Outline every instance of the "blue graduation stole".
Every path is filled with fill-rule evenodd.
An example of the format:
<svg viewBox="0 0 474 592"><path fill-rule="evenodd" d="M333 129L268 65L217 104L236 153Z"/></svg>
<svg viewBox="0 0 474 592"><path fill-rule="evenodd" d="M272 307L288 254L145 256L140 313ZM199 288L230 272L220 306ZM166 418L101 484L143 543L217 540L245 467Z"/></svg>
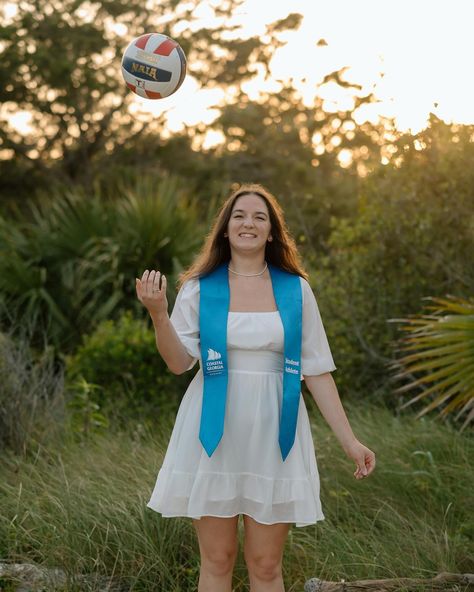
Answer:
<svg viewBox="0 0 474 592"><path fill-rule="evenodd" d="M199 319L202 366L204 381L202 407L199 438L210 458L223 436L228 379L227 344L227 323L230 300L228 262L224 262L207 275L200 278L200 310ZM302 341L302 296L300 276L278 268L272 264L268 264L275 299L284 329L284 355L283 400L280 418L279 443L283 462L294 444L300 394L301 345Z"/></svg>

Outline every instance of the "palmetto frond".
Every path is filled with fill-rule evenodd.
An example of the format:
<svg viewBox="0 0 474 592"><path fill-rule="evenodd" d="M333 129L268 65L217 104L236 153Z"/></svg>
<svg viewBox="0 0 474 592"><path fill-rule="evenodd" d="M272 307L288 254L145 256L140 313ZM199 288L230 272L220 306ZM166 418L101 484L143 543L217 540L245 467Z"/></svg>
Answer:
<svg viewBox="0 0 474 592"><path fill-rule="evenodd" d="M414 389L420 391L400 407L404 408L420 400L430 401L419 413L418 418L434 409L439 409L439 416L445 416L457 412L455 420L466 415L461 431L474 419L474 301L449 295L445 298L428 297L434 304L425 308L433 313L414 315L409 318L389 319L389 322L405 323L399 328L408 334L398 340L395 351L408 353L388 365L391 370L396 370L392 380L411 378L410 382L396 389L394 393L402 393Z"/></svg>
<svg viewBox="0 0 474 592"><path fill-rule="evenodd" d="M28 203L27 214L13 221L0 217L0 318L18 319L19 323L34 326L40 340L45 332L57 347L68 347L78 341L81 335L90 331L101 321L133 305L137 306L134 278L148 267L159 269L171 278L178 263L188 260L202 240L196 203L190 196L182 181L172 177L158 178L143 177L134 183L124 183L111 199L99 193L90 194L79 188L56 190ZM172 280L169 292L172 298Z"/></svg>

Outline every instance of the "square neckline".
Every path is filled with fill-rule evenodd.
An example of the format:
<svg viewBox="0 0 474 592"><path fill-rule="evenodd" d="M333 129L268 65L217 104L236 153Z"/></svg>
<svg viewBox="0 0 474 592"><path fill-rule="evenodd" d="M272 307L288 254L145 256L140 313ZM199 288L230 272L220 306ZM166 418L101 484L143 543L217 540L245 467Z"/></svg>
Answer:
<svg viewBox="0 0 474 592"><path fill-rule="evenodd" d="M279 312L279 310L275 310L277 311L228 311L230 315L231 314L274 314Z"/></svg>

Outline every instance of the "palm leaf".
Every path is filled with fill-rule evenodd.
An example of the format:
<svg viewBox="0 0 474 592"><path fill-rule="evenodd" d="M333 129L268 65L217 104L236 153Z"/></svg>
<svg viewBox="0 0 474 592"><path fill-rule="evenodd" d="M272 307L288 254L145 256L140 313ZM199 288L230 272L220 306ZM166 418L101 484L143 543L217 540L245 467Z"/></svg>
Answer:
<svg viewBox="0 0 474 592"><path fill-rule="evenodd" d="M406 334L397 340L394 350L398 353L402 352L402 356L388 364L389 369L393 371L392 380L410 379L408 383L392 391L399 394L414 389L420 390L416 396L401 405L401 409L421 400L429 401L416 417L420 417L437 408L439 417L446 417L457 411L456 420L466 415L461 431L474 420L474 302L469 300L449 295L445 298L427 297L435 304L425 307L435 313L414 315L408 318L389 319L389 322L404 323L399 329Z"/></svg>
<svg viewBox="0 0 474 592"><path fill-rule="evenodd" d="M56 344L71 346L85 333L90 331L103 319L118 315L124 309L137 306L134 279L147 268L158 268L170 278L183 262L189 260L202 241L203 233L199 223L199 209L184 182L172 177L143 177L119 188L113 196L104 196L97 192L90 194L80 187L55 189L38 195L14 221L0 217L0 319L17 318L34 327L39 338L45 333L51 336ZM143 315L143 306L138 308Z"/></svg>

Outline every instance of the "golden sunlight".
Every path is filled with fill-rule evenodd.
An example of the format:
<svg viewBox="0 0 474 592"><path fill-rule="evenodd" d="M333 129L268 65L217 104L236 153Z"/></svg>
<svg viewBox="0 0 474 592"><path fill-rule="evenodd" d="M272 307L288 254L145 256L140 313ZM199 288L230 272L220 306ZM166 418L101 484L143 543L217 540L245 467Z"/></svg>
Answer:
<svg viewBox="0 0 474 592"><path fill-rule="evenodd" d="M374 0L362 0L356 3L349 0L319 3L312 0L274 1L266 4L259 0L245 0L230 23L240 25L239 35L265 35L265 25L297 11L304 17L299 30L279 34L285 45L277 50L271 64L271 78L266 80L261 72L243 87L251 99L257 99L261 91L275 91L291 79L308 105L317 94L324 100L324 108L331 111L350 108L353 102L354 90L331 83L321 84L324 76L333 71L345 68L344 79L363 88L356 92L360 96L373 92L379 101L359 108L355 116L358 123L369 120L375 121L379 116L394 117L398 129L415 133L424 128L431 112L448 122L474 123L474 90L466 67L467 57L474 55L474 37L470 30L474 17L474 3L464 1L404 0L389 4ZM175 130L179 129L179 123L201 116L201 121L209 125L212 121L208 108L216 98L212 93L191 84L188 76L188 84L167 101L147 101L141 105L145 110L157 113L169 108L169 120ZM200 11L205 25L214 26L206 6L210 2L202 1ZM192 109L187 93L193 87Z"/></svg>
<svg viewBox="0 0 474 592"><path fill-rule="evenodd" d="M357 122L376 121L379 116L393 117L399 130L415 133L424 128L431 111L447 122L474 124L474 86L471 82L466 60L474 54L474 36L470 30L474 19L474 3L466 0L416 0L398 0L395 4L374 0L319 2L311 0L274 0L270 3L259 0L245 0L227 24L239 26L238 30L229 32L229 37L258 35L263 38L268 24L296 11L304 17L298 31L281 32L278 37L285 44L277 50L270 65L271 77L259 70L254 78L242 85L251 100L257 100L261 92L276 92L291 81L309 106L317 95L322 99L325 110L351 109L355 95L362 96L374 92L378 102L360 107L354 116ZM153 115L164 115L169 134L201 122L211 127L219 112L212 108L230 98L222 89L202 89L189 73L177 94L161 100L147 100L134 95L131 111L137 118ZM216 26L210 7L219 0L203 0L194 12L199 18L198 26ZM19 111L10 120L15 129L26 135L30 130L28 114ZM322 83L325 76L334 70L343 70L342 79L362 88L344 88L332 82ZM2 8L5 19L13 19L18 8L14 2L6 2ZM210 147L222 141L222 134L207 133L202 147ZM125 33L126 26L112 23L111 28L117 33ZM178 24L173 34L178 41L182 28Z"/></svg>

